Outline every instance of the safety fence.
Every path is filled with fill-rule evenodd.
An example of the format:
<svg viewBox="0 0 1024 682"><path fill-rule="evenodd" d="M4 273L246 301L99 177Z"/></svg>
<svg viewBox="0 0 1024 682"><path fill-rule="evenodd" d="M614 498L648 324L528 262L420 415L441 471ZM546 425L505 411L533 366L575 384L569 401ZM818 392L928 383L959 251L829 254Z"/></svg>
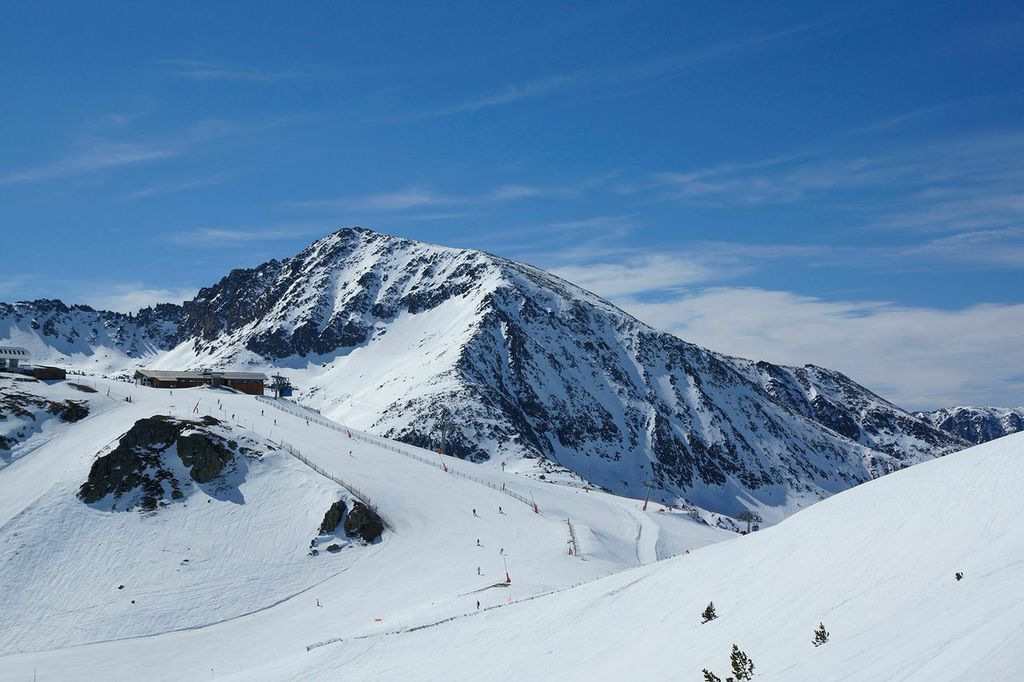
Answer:
<svg viewBox="0 0 1024 682"><path fill-rule="evenodd" d="M571 519L567 518L566 521L569 531L571 551L571 554L578 557L580 553L576 535Z"/></svg>
<svg viewBox="0 0 1024 682"><path fill-rule="evenodd" d="M352 439L368 443L386 450L415 460L461 478L467 479L505 494L531 507L535 513L540 513L539 507L534 500L507 488L505 484L499 485L448 466L443 460L435 461L404 448L397 447L393 442L356 432L345 426L326 419L316 412L282 399L273 399L263 396L256 396L257 400L271 405L280 410L332 430L345 433Z"/></svg>
<svg viewBox="0 0 1024 682"><path fill-rule="evenodd" d="M453 621L477 615L484 612L516 604L520 604L562 592L578 588L584 585L628 571L634 570L634 567L627 567L611 572L605 576L582 581L515 600L510 599L504 603L484 607L476 611L465 612L434 621L380 632L346 637L335 637L310 644L305 647L307 652L327 645L368 639L376 637L402 634L435 627ZM670 559L691 554L689 549L672 554L662 559Z"/></svg>
<svg viewBox="0 0 1024 682"><path fill-rule="evenodd" d="M578 587L592 581L584 581L556 589L547 591L523 598L509 601L505 603L484 607L478 610L455 615L439 620L378 633L373 633L348 637L337 637L313 643L306 646L306 652L332 644L366 639L374 637L402 634L430 628L460 619L477 615L484 612L516 604L520 604Z"/></svg>
<svg viewBox="0 0 1024 682"><path fill-rule="evenodd" d="M381 518L385 526L392 530L394 529L386 520L378 507L371 501L370 497L357 488L340 477L328 472L319 465L303 455L292 445L282 440L279 445L291 455L311 468L322 476L329 479L341 486L353 496L361 501Z"/></svg>
<svg viewBox="0 0 1024 682"><path fill-rule="evenodd" d="M84 378L89 375L68 371L67 384L76 384L86 386L116 402L132 402L130 393L121 394L111 390L109 386L104 387L97 385L94 381ZM134 384L128 384L129 387Z"/></svg>

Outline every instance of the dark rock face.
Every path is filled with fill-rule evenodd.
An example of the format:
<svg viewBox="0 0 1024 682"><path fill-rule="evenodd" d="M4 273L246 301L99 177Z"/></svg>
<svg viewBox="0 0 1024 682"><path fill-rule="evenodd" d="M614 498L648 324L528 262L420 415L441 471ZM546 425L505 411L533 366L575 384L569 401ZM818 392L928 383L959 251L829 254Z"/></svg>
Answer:
<svg viewBox="0 0 1024 682"><path fill-rule="evenodd" d="M89 415L89 411L88 406L85 402L79 401L66 400L60 403L51 403L49 410L58 416L63 422L77 422Z"/></svg>
<svg viewBox="0 0 1024 682"><path fill-rule="evenodd" d="M359 501L355 501L350 512L345 519L344 526L346 534L350 537L360 537L363 541L368 543L373 542L382 535L384 528L383 520L369 507Z"/></svg>
<svg viewBox="0 0 1024 682"><path fill-rule="evenodd" d="M346 509L346 505L344 500L338 500L331 505L326 513L319 529L319 534L322 535L333 533L343 519Z"/></svg>
<svg viewBox="0 0 1024 682"><path fill-rule="evenodd" d="M180 436L176 441L178 455L184 465L190 468L190 475L193 480L199 483L206 483L220 475L224 468L234 457L232 450L219 438L215 439L204 433L193 433L188 435Z"/></svg>
<svg viewBox="0 0 1024 682"><path fill-rule="evenodd" d="M236 444L212 433L202 431L200 422L180 421L160 416L138 420L128 432L123 435L114 449L94 462L86 482L81 487L77 496L87 504L96 503L111 495L117 502L128 495L144 511L151 511L168 498L175 500L184 499L182 484L174 474L164 454L172 445L176 447L181 464L189 468L189 477L198 484L207 483L222 475L235 456ZM128 501L129 509L134 502Z"/></svg>
<svg viewBox="0 0 1024 682"><path fill-rule="evenodd" d="M140 419L120 440L116 448L93 463L87 481L80 487L79 498L87 504L98 502L108 495L118 498L138 488L142 490L140 505L144 511L155 509L163 494L163 481L169 481L173 490L179 490L178 483L171 472L161 462L160 454L170 446L179 435L181 428L180 423L157 417Z"/></svg>

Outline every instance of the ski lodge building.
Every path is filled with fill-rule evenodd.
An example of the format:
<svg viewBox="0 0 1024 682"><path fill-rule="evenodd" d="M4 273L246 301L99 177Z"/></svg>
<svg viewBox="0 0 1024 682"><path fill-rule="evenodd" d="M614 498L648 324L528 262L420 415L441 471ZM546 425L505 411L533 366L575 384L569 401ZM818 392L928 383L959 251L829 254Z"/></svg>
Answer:
<svg viewBox="0 0 1024 682"><path fill-rule="evenodd" d="M34 365L30 363L31 358L30 353L27 349L21 347L5 346L0 346L0 371L5 371L17 373L34 377L40 380L66 380L66 370L62 368L44 365Z"/></svg>
<svg viewBox="0 0 1024 682"><path fill-rule="evenodd" d="M30 357L29 351L23 347L4 346L0 346L0 369L9 369L14 370L19 368L19 366L28 366Z"/></svg>
<svg viewBox="0 0 1024 682"><path fill-rule="evenodd" d="M188 388L205 385L216 387L227 387L251 395L263 395L264 387L267 377L264 373L241 372L188 371L136 370L134 378L136 384L150 387L171 389L178 388Z"/></svg>

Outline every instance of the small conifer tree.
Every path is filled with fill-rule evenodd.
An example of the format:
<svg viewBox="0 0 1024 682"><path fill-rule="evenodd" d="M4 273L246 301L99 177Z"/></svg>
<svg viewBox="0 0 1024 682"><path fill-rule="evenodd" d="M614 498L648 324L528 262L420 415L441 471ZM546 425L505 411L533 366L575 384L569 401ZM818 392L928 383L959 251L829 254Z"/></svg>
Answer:
<svg viewBox="0 0 1024 682"><path fill-rule="evenodd" d="M963 573L961 572L957 572L956 571L955 576L956 581L961 581L963 577Z"/></svg>
<svg viewBox="0 0 1024 682"><path fill-rule="evenodd" d="M812 643L817 647L825 643L829 640L829 634L822 622L814 632L814 638Z"/></svg>
<svg viewBox="0 0 1024 682"><path fill-rule="evenodd" d="M709 602L708 606L705 609L702 613L702 623L705 623L715 619L717 616L715 608L713 602Z"/></svg>
<svg viewBox="0 0 1024 682"><path fill-rule="evenodd" d="M704 678L704 682L722 682L721 678L716 675L705 668L702 670Z"/></svg>
<svg viewBox="0 0 1024 682"><path fill-rule="evenodd" d="M752 660L734 644L732 649L731 660L733 675L732 679L738 682L742 682L752 679L754 668L754 664Z"/></svg>

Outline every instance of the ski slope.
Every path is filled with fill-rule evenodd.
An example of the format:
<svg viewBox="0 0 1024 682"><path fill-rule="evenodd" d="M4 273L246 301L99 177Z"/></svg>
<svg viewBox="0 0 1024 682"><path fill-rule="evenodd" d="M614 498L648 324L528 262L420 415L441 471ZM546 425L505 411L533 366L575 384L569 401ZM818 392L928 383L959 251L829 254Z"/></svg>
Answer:
<svg viewBox="0 0 1024 682"><path fill-rule="evenodd" d="M95 378L91 382L109 405L0 470L0 645L0 679L131 679L199 679L256 668L303 653L311 643L415 626L485 608L549 593L735 536L655 505L643 513L638 501L521 477L444 457L449 472L420 460L442 460L438 454L402 446L415 458L394 452L386 441L374 444L274 407L251 397L203 388L169 392ZM184 418L210 414L228 422L237 438L264 451L239 477L236 497L216 497L199 490L153 514L101 511L74 498L96 456L109 449L136 420L156 413ZM319 468L347 482L374 502L389 527L380 541L367 547L354 542L337 554L306 555L323 515L334 500L350 494L288 453L292 448ZM568 519L572 521L580 553L568 555ZM500 491L502 486L537 504L538 510Z"/></svg>
<svg viewBox="0 0 1024 682"><path fill-rule="evenodd" d="M827 499L771 528L650 564L645 560L717 539L720 531L659 512L641 513L636 502L507 476L507 480L536 499L542 514L494 490L379 447L351 447L345 435L281 412L260 422L258 401L239 396L224 400L242 422L252 418L258 431L274 418L310 459L338 469L374 497L392 528L379 545L340 552L336 575L278 603L268 593L266 606L220 623L139 637L127 631L104 641L0 656L0 679L139 679L330 680L699 678L702 667L726 677L733 642L753 658L757 680L1015 680L1024 675L1024 531L1014 520L1024 477L1024 435L1014 435L889 475ZM579 519L581 557L565 554L565 513ZM832 635L827 645L812 647L812 631L822 621ZM504 576L496 544L508 553L512 585L497 588ZM700 612L713 599L719 618L701 625ZM8 619L3 636L19 626Z"/></svg>
<svg viewBox="0 0 1024 682"><path fill-rule="evenodd" d="M486 611L433 627L385 636L350 638L228 679L476 679L699 679L704 666L725 678L733 642L754 660L756 680L1024 680L1024 531L1015 519L1024 477L1024 435L1014 435L895 473L830 498L772 528L522 604ZM821 621L831 633L830 641L818 648L811 645L812 631ZM699 613L713 599L719 618L701 625Z"/></svg>

